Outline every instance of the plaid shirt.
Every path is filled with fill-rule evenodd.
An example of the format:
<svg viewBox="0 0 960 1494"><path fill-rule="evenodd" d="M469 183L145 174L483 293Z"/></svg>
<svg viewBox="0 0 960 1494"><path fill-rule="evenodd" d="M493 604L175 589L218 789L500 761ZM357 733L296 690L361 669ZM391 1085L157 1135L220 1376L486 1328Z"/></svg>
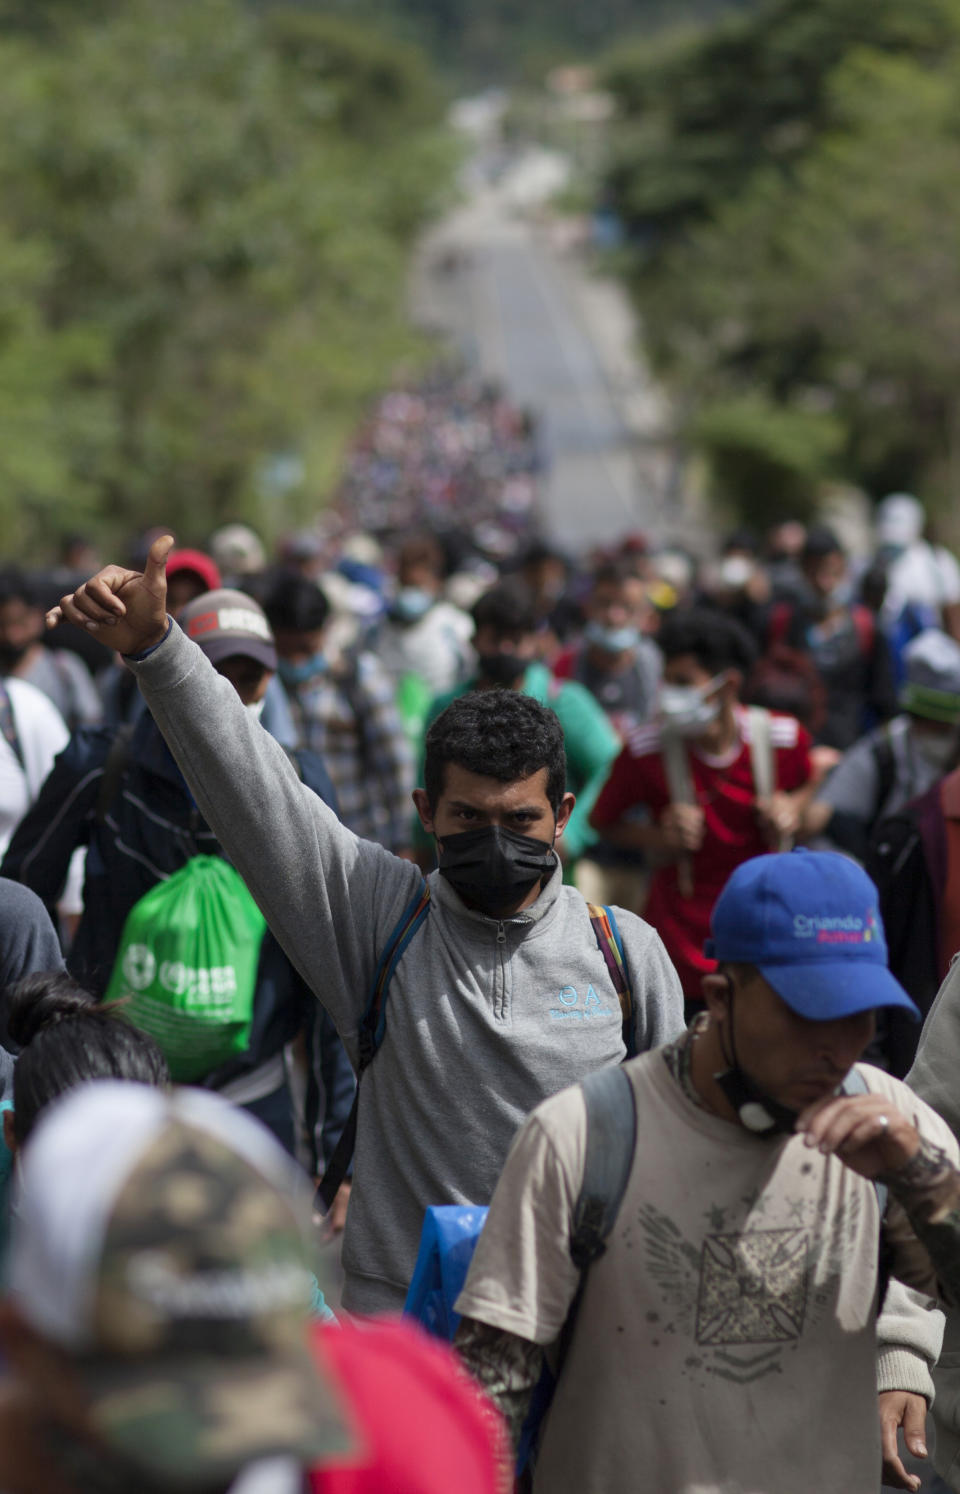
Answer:
<svg viewBox="0 0 960 1494"><path fill-rule="evenodd" d="M411 846L411 794L414 776L413 756L396 709L393 685L374 655L363 652L287 691L300 745L320 754L337 792L342 822L360 837L372 840L395 852Z"/></svg>

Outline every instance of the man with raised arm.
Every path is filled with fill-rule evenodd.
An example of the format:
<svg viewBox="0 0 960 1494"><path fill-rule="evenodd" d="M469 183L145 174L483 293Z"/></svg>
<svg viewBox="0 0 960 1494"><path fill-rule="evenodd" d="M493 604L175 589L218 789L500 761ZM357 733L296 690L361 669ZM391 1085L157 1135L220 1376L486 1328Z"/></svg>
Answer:
<svg viewBox="0 0 960 1494"><path fill-rule="evenodd" d="M581 894L564 885L555 848L575 802L565 790L563 736L554 713L517 692L495 690L457 700L433 725L426 744L425 783L413 796L424 828L438 840L439 869L428 878L429 911L396 962L389 986L385 1038L360 1087L355 1178L344 1244L345 1306L355 1311L399 1310L413 1269L424 1208L433 1203L487 1203L516 1129L535 1104L589 1072L675 1038L683 1025L679 983L657 934L638 917L615 909L630 990L626 1022L610 946L604 947ZM417 867L346 830L299 781L285 754L243 707L235 692L166 614L165 560L173 541L163 536L152 547L144 573L108 566L47 615L51 627L63 619L88 629L125 656L206 820L243 876L281 944L331 1015L355 1065L360 1051L359 1029L381 958L423 892Z"/></svg>

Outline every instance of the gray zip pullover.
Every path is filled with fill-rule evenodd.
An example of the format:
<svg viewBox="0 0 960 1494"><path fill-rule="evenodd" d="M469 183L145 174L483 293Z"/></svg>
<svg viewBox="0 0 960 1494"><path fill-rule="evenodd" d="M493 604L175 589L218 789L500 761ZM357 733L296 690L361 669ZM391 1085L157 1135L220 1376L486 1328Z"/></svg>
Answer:
<svg viewBox="0 0 960 1494"><path fill-rule="evenodd" d="M624 1057L619 1002L579 892L562 884L559 865L533 906L500 922L468 909L438 872L431 875L432 911L399 962L388 993L386 1037L361 1085L354 1183L344 1242L345 1306L356 1313L400 1310L415 1263L424 1209L431 1204L487 1204L520 1121L541 1101L587 1073ZM211 828L244 878L279 942L329 1012L355 1064L358 1027L380 956L421 879L417 867L350 833L300 781L282 749L246 710L233 688L174 624L166 641L133 667L148 705ZM674 1039L684 1024L680 984L657 933L635 915L617 909L634 995L638 1052Z"/></svg>

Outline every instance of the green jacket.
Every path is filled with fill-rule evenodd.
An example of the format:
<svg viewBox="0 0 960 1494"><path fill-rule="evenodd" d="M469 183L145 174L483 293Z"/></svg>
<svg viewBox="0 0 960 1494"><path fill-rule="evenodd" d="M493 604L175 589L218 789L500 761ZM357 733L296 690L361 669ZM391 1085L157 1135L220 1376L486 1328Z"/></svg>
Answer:
<svg viewBox="0 0 960 1494"><path fill-rule="evenodd" d="M598 837L589 825L589 815L621 746L618 735L603 710L588 690L577 682L555 680L546 665L532 662L525 672L522 689L527 694L556 713L564 733L567 762L567 788L577 796L577 802L563 838L571 859L580 856ZM452 701L474 689L477 681L472 680L435 698L427 714L425 731ZM421 744L418 783L423 783L424 744ZM416 844L426 844L424 832L420 828Z"/></svg>

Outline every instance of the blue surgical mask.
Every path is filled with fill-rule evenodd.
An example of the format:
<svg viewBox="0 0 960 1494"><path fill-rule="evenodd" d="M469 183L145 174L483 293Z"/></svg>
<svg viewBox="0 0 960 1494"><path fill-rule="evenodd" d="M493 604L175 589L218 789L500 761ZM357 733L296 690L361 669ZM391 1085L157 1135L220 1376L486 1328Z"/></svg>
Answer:
<svg viewBox="0 0 960 1494"><path fill-rule="evenodd" d="M434 595L423 588L408 586L399 589L393 602L391 612L400 621L411 623L422 618L434 603Z"/></svg>
<svg viewBox="0 0 960 1494"><path fill-rule="evenodd" d="M640 637L639 630L635 627L626 625L618 628L608 628L598 621L591 621L584 628L584 637L587 642L611 654L615 654L633 649L637 646Z"/></svg>
<svg viewBox="0 0 960 1494"><path fill-rule="evenodd" d="M278 659L278 672L285 685L296 686L305 683L318 675L325 673L328 667L328 662L323 652L317 652L309 658L299 662L295 662L283 659Z"/></svg>

